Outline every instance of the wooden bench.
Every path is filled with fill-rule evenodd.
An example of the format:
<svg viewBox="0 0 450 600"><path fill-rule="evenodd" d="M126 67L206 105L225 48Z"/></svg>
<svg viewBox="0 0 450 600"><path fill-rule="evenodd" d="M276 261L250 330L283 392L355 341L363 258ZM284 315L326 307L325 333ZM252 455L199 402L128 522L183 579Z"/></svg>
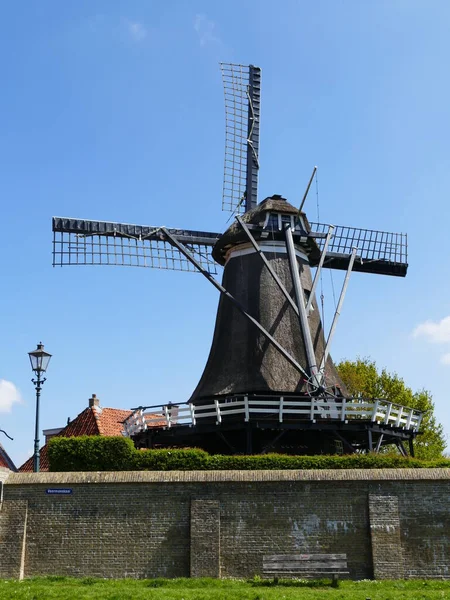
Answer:
<svg viewBox="0 0 450 600"><path fill-rule="evenodd" d="M334 585L336 585L340 575L348 575L347 562L347 558L346 554L278 554L276 555L267 555L263 556L263 576L272 576L276 582L280 578L290 578L294 577L305 578L314 578L331 577Z"/></svg>

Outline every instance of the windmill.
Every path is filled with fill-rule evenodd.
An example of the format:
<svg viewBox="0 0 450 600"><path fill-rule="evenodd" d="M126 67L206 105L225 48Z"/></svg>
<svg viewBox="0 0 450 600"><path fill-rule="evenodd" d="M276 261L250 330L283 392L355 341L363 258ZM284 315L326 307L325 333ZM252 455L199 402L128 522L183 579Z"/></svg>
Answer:
<svg viewBox="0 0 450 600"><path fill-rule="evenodd" d="M231 213L235 219L224 233L197 231L59 217L53 217L53 265L122 265L199 272L221 293L211 349L202 377L188 402L157 407L138 407L127 423L127 431L141 446L198 444L211 451L242 452L264 452L274 448L300 452L379 450L384 443L395 443L405 455L404 441L408 441L413 454L412 441L419 430L421 415L416 411L377 399L350 399L330 356L330 347L352 271L404 277L407 271L407 235L309 222L303 209L315 172L311 176L300 207L295 207L280 195L273 195L258 203L258 190L261 83L261 71L259 67L221 63L226 117L225 158L222 209ZM325 337L315 292L323 268L343 270L347 272L329 334ZM163 412L167 426L151 427L152 413L160 421ZM223 266L222 283L215 277Z"/></svg>

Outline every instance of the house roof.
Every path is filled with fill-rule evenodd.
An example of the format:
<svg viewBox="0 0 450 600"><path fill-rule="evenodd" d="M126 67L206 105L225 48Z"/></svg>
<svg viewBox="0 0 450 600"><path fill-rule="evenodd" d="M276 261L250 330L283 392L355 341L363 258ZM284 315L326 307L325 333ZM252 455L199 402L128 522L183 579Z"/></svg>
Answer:
<svg viewBox="0 0 450 600"><path fill-rule="evenodd" d="M155 413L145 413L143 416L147 427L163 427L167 425L167 422L163 415Z"/></svg>
<svg viewBox="0 0 450 600"><path fill-rule="evenodd" d="M115 436L122 435L123 431L123 421L132 414L132 410L127 410L108 408L95 408L95 416L97 423L99 434L105 436Z"/></svg>
<svg viewBox="0 0 450 600"><path fill-rule="evenodd" d="M123 435L123 422L133 411L128 410L109 408L102 408L99 406L90 406L83 411L72 421L64 428L60 432L57 436L70 437L77 437L85 435L119 436ZM47 443L40 450L40 471L48 471L49 467L47 449ZM33 472L33 457L31 457L19 468L19 472Z"/></svg>
<svg viewBox="0 0 450 600"><path fill-rule="evenodd" d="M17 472L17 469L13 462L1 444L0 445L0 467L6 468L11 470L12 471Z"/></svg>

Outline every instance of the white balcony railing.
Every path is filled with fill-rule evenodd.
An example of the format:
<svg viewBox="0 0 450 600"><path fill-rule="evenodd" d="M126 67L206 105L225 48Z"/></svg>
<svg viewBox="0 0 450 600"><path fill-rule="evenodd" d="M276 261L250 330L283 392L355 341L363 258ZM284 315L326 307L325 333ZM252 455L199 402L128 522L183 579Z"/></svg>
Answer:
<svg viewBox="0 0 450 600"><path fill-rule="evenodd" d="M258 414L258 419L271 416L282 422L330 420L346 422L358 420L363 420L418 432L423 415L420 411L379 399L372 400L352 399L327 400L292 396L269 399L262 397L238 396L215 401L198 407L191 404L172 404L136 409L124 423L124 435L131 437L150 428L168 428L180 426L194 426L201 423L205 419L214 419L219 425L233 415L242 415L243 421L248 422Z"/></svg>

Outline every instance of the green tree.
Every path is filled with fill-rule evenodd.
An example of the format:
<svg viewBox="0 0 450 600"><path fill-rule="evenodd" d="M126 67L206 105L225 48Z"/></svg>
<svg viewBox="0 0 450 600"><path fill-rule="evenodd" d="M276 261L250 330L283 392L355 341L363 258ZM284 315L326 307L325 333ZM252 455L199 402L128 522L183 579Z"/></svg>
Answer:
<svg viewBox="0 0 450 600"><path fill-rule="evenodd" d="M355 362L346 360L336 365L340 376L346 385L349 392L353 397L377 398L382 399L424 412L424 416L420 428L422 433L418 435L414 443L416 457L426 459L436 459L442 457L446 444L442 425L437 422L434 413L434 404L430 392L424 389L414 392L405 383L396 373L390 373L385 369L379 371L374 361L367 358L363 359L358 358Z"/></svg>

